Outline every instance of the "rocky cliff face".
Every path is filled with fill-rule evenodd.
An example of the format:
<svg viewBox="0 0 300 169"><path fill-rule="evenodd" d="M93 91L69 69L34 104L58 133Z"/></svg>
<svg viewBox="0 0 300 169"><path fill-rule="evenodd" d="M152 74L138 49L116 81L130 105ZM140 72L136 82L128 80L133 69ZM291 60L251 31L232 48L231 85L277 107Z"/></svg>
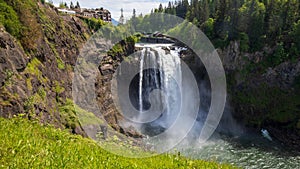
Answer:
<svg viewBox="0 0 300 169"><path fill-rule="evenodd" d="M120 49L119 52L110 52L104 57L99 66L100 75L98 77L96 81L96 89L98 105L102 113L103 111L103 116L108 123L117 131L128 136L136 138L141 138L142 136L131 127L126 126L122 124L122 119L123 119L122 115L118 111L113 101L111 90L112 83L112 79L119 65L129 56L135 52L135 43L133 38L131 37L121 41L119 44Z"/></svg>
<svg viewBox="0 0 300 169"><path fill-rule="evenodd" d="M234 108L233 114L238 121L249 127L253 127L259 130L264 127L269 130L272 136L283 142L295 147L299 149L300 133L300 90L299 85L300 69L300 63L299 56L297 60L283 62L276 66L268 66L268 58L273 57L276 48L266 47L261 52L250 53L240 52L239 42L231 42L227 48L219 51L220 56L223 62L227 75L229 98L231 103Z"/></svg>
<svg viewBox="0 0 300 169"><path fill-rule="evenodd" d="M23 4L17 1L35 13L26 13L25 17L20 15L25 12L18 12L20 20L23 24L30 23L28 27L33 29L27 32L33 34L33 31L37 31L33 37L29 36L15 37L8 33L0 23L1 30L0 35L0 116L9 118L15 115L21 115L31 119L37 119L45 124L51 124L58 128L67 129L73 133L80 134L84 136L95 136L99 129L99 124L104 124L103 120L96 119L93 115L78 108L75 108L81 112L75 111L72 95L72 82L74 75L74 68L81 49L85 44L91 35L91 32L86 24L80 19L74 16L59 14L57 10L50 5L33 1ZM130 41L122 41L119 45L123 48L116 52L112 52L105 57L99 68L100 75L95 83L99 107L106 121L117 131L126 135L134 137L142 137L131 128L123 128L120 123L122 117L118 112L115 107L112 100L110 90L112 76L124 57L134 52L134 39ZM31 20L22 19L30 16L34 18ZM7 3L15 9L14 3ZM26 33L21 32L22 35ZM24 42L31 42L29 44Z"/></svg>
<svg viewBox="0 0 300 169"><path fill-rule="evenodd" d="M23 114L31 119L35 118L39 119L43 122L52 124L57 127L70 129L74 133L85 135L81 128L72 108L71 95L72 78L73 70L79 50L86 40L88 35L90 34L87 28L78 18L69 16L61 16L50 6L37 3L37 10L35 15L39 29L39 35L33 44L35 48L30 48L8 33L2 28L0 34L0 115L4 117L11 117L18 114Z"/></svg>

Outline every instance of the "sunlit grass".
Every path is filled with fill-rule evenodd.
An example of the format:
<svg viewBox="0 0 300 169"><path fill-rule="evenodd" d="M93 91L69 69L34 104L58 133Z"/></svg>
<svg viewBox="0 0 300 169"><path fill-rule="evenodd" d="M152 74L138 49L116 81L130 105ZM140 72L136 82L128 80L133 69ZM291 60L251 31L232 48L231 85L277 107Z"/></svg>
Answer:
<svg viewBox="0 0 300 169"><path fill-rule="evenodd" d="M225 164L221 165L214 162L207 162L199 160L190 160L177 155L166 154L142 159L133 159L117 156L102 149L97 143L92 140L75 135L72 135L65 131L61 131L50 127L41 126L38 122L32 122L22 118L6 119L0 118L0 168L81 168L162 168L234 168Z"/></svg>

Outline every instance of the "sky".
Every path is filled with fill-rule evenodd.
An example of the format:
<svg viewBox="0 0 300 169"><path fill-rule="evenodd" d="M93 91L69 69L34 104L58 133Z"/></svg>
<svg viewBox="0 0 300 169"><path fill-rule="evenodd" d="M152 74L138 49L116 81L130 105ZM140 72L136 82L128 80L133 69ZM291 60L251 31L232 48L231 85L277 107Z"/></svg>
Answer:
<svg viewBox="0 0 300 169"><path fill-rule="evenodd" d="M138 15L141 13L146 14L150 13L152 8L158 8L159 4L163 4L163 7L167 5L169 1L167 0L52 0L55 6L58 6L61 1L65 2L69 5L71 1L72 1L75 6L77 1L78 1L81 7L86 8L98 8L102 7L109 10L112 14L113 18L118 21L120 17L121 13L120 9L123 8L124 12L124 17L128 19L132 16L133 10L134 9L136 9L136 14Z"/></svg>

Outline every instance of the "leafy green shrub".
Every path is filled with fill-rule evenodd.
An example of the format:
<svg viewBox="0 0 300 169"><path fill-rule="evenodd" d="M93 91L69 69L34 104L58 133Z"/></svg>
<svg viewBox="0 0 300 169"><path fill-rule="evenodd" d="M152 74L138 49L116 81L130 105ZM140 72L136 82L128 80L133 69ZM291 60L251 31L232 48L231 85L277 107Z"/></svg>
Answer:
<svg viewBox="0 0 300 169"><path fill-rule="evenodd" d="M125 48L129 46L134 46L135 43L138 42L139 39L141 35L140 34L137 34L127 37L123 40L116 44L106 53L109 53L107 54L111 56L115 56L124 55L126 51L126 49Z"/></svg>
<svg viewBox="0 0 300 169"><path fill-rule="evenodd" d="M226 48L229 44L230 42L226 39L222 40L224 39L215 39L214 41L213 39L213 44L215 47L216 48L222 48L222 49Z"/></svg>
<svg viewBox="0 0 300 169"><path fill-rule="evenodd" d="M89 29L95 32L99 30L105 23L103 20L94 18L87 18L81 17L82 20L87 24Z"/></svg>
<svg viewBox="0 0 300 169"><path fill-rule="evenodd" d="M300 51L300 20L296 23L295 23L293 32L292 33L294 36L294 40L297 45L298 50Z"/></svg>
<svg viewBox="0 0 300 169"><path fill-rule="evenodd" d="M125 41L129 43L132 43L133 44L138 42L140 37L141 37L141 34L136 34L127 38L126 39Z"/></svg>
<svg viewBox="0 0 300 169"><path fill-rule="evenodd" d="M0 24L1 24L5 27L6 31L17 38L20 38L20 34L21 30L22 27L17 14L11 6L7 5L7 3L2 0L0 0Z"/></svg>
<svg viewBox="0 0 300 169"><path fill-rule="evenodd" d="M38 94L43 100L46 99L47 94L44 88L42 87L41 86L38 90Z"/></svg>
<svg viewBox="0 0 300 169"><path fill-rule="evenodd" d="M247 52L249 49L249 38L247 34L243 32L242 33L241 32L239 36L240 42L240 48L241 52Z"/></svg>
<svg viewBox="0 0 300 169"><path fill-rule="evenodd" d="M7 5L11 6L17 14L22 25L19 38L22 45L24 49L28 52L36 50L38 40L42 37L42 29L38 19L39 18L37 14L39 10L40 10L38 6L37 1L33 0L25 0L27 1L19 0L6 0Z"/></svg>
<svg viewBox="0 0 300 169"><path fill-rule="evenodd" d="M64 70L65 69L65 65L62 59L58 56L57 55L56 60L57 64L59 69L62 70Z"/></svg>
<svg viewBox="0 0 300 169"><path fill-rule="evenodd" d="M201 26L206 36L210 39L212 39L214 34L214 26L215 20L213 18L209 18L207 21L206 20L202 26Z"/></svg>
<svg viewBox="0 0 300 169"><path fill-rule="evenodd" d="M289 52L291 55L291 59L294 59L295 60L299 58L300 52L300 19L298 22L294 24L293 29L290 33L290 36L293 41L292 45L289 51Z"/></svg>
<svg viewBox="0 0 300 169"><path fill-rule="evenodd" d="M67 99L65 104L64 105L60 105L59 108L60 115L61 115L64 126L66 126L67 129L71 129L74 130L78 125L79 127L79 121L76 115L74 105L72 101Z"/></svg>
<svg viewBox="0 0 300 169"><path fill-rule="evenodd" d="M288 58L288 54L286 53L284 48L283 43L278 43L275 50L273 54L268 57L268 59L269 65L273 67L273 66L277 66L278 65L284 61Z"/></svg>

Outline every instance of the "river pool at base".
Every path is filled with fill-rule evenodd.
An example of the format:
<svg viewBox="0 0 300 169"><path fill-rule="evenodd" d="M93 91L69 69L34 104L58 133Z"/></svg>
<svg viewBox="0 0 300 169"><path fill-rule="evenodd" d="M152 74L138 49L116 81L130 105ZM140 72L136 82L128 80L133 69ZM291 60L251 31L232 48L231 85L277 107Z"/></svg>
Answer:
<svg viewBox="0 0 300 169"><path fill-rule="evenodd" d="M279 143L275 142L271 142L265 139L258 135L253 135L251 139L243 137L235 138L231 138L224 136L218 136L219 138L209 141L203 145L196 147L183 150L182 152L185 156L197 159L214 160L223 163L228 163L240 167L250 169L300 169L300 153L291 149L287 148Z"/></svg>

